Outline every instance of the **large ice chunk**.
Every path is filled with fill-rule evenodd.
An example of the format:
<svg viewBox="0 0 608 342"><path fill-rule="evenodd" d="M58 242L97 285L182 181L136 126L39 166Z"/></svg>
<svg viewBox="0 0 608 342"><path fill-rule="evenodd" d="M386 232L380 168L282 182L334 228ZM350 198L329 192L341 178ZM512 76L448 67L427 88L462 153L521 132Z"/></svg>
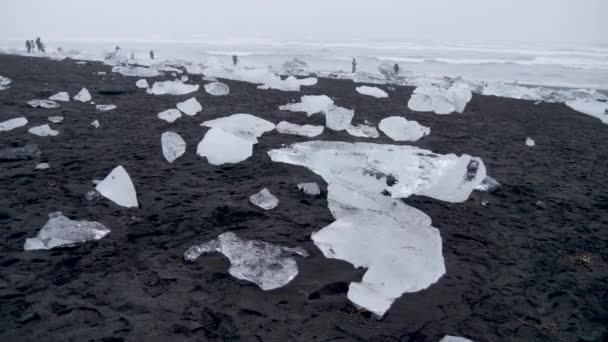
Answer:
<svg viewBox="0 0 608 342"><path fill-rule="evenodd" d="M335 107L334 102L332 99L325 95L306 95L301 97L301 103L292 103L284 105L279 107L280 110L283 110L297 112L306 112L308 116L310 116L316 113L326 113L334 107Z"/></svg>
<svg viewBox="0 0 608 342"><path fill-rule="evenodd" d="M608 124L608 102L604 102L595 100L572 100L565 103L569 107L577 111L597 118L601 120L603 124Z"/></svg>
<svg viewBox="0 0 608 342"><path fill-rule="evenodd" d="M36 108L40 107L42 108L51 109L55 109L60 107L61 106L57 103L53 101L49 100L44 100L36 99L27 102L31 107Z"/></svg>
<svg viewBox="0 0 608 342"><path fill-rule="evenodd" d="M186 152L186 143L179 134L170 131L162 134L161 138L161 142L163 155L168 162L172 163Z"/></svg>
<svg viewBox="0 0 608 342"><path fill-rule="evenodd" d="M36 126L29 129L28 132L35 135L44 137L45 136L55 136L59 135L60 131L54 130L47 124L43 124L45 125Z"/></svg>
<svg viewBox="0 0 608 342"><path fill-rule="evenodd" d="M119 165L111 171L109 175L104 180L97 184L96 189L100 194L118 205L129 208L133 207L138 208L138 202L136 192L132 180L123 166Z"/></svg>
<svg viewBox="0 0 608 342"><path fill-rule="evenodd" d="M207 132L202 140L197 147L197 155L207 158L208 162L213 165L220 165L228 163L238 163L252 156L254 142L249 138L242 137L226 131L220 128L212 128Z"/></svg>
<svg viewBox="0 0 608 342"><path fill-rule="evenodd" d="M448 114L455 112L462 113L468 103L472 98L472 92L470 86L463 82L456 82L448 88L436 85L421 86L415 89L407 105L411 110L425 112L434 112L437 114Z"/></svg>
<svg viewBox="0 0 608 342"><path fill-rule="evenodd" d="M174 81L155 82L150 90L151 93L157 95L165 95L163 94L172 95L183 95L198 91L199 89L199 84L193 85L186 84L179 80L172 80Z"/></svg>
<svg viewBox="0 0 608 342"><path fill-rule="evenodd" d="M22 127L28 124L28 120L24 117L18 117L20 118L15 118L0 122L0 132L5 131L9 131L17 128Z"/></svg>
<svg viewBox="0 0 608 342"><path fill-rule="evenodd" d="M251 203L265 210L270 210L275 208L279 205L279 201L266 187L259 192L255 194L251 195L249 199Z"/></svg>
<svg viewBox="0 0 608 342"><path fill-rule="evenodd" d="M231 264L229 272L233 277L254 283L263 290L271 290L285 286L298 274L297 264L292 255L309 256L304 249L298 247L294 248L285 247L257 240L243 240L231 231L218 236L217 240L213 240L190 248L184 253L184 259L189 262L193 262L202 254L218 252L224 255L229 259Z"/></svg>
<svg viewBox="0 0 608 342"><path fill-rule="evenodd" d="M200 125L203 126L213 128L219 128L225 131L250 140L255 143L257 143L257 138L267 132L269 132L275 129L275 124L250 114L238 113L229 116L213 120L206 121Z"/></svg>
<svg viewBox="0 0 608 342"><path fill-rule="evenodd" d="M183 102L178 103L177 106L178 109L185 114L190 116L194 116L195 115L202 110L202 107L195 97L193 97Z"/></svg>
<svg viewBox="0 0 608 342"><path fill-rule="evenodd" d="M89 92L86 88L82 88L80 92L75 96L73 98L74 100L82 102L87 102L91 101L92 98Z"/></svg>
<svg viewBox="0 0 608 342"><path fill-rule="evenodd" d="M386 98L388 97L388 93L381 89L376 87L362 86L356 88L356 90L359 94L371 96L377 98Z"/></svg>
<svg viewBox="0 0 608 342"><path fill-rule="evenodd" d="M230 94L230 90L229 86L223 83L219 82L212 82L207 84L204 87L206 92L211 95L216 96L222 96Z"/></svg>
<svg viewBox="0 0 608 342"><path fill-rule="evenodd" d="M8 85L12 83L12 80L6 77L0 75L0 90L4 90L9 88Z"/></svg>
<svg viewBox="0 0 608 342"><path fill-rule="evenodd" d="M165 120L166 121L170 123L172 123L182 116L181 112L177 109L170 109L162 112L157 115L159 119Z"/></svg>
<svg viewBox="0 0 608 342"><path fill-rule="evenodd" d="M114 66L111 72L119 73L125 76L134 77L156 77L160 75L159 71L153 68L144 67L124 66Z"/></svg>
<svg viewBox="0 0 608 342"><path fill-rule="evenodd" d="M117 106L112 104L108 104L110 105L96 105L96 109L99 111L106 112L104 111L109 111L113 110L117 108Z"/></svg>
<svg viewBox="0 0 608 342"><path fill-rule="evenodd" d="M347 130L351 126L351 122L354 116L354 110L349 109L337 106L335 106L326 113L326 126L330 129L337 131Z"/></svg>
<svg viewBox="0 0 608 342"><path fill-rule="evenodd" d="M50 249L58 247L66 247L78 245L93 240L99 240L111 232L107 227L100 223L95 221L78 221L72 220L66 217L60 212L49 213L49 219L39 232L35 238L27 238L24 245L24 250L31 250Z"/></svg>
<svg viewBox="0 0 608 342"><path fill-rule="evenodd" d="M290 134L309 137L314 137L322 134L324 130L324 126L304 125L298 125L290 123L286 121L283 121L277 124L276 128L279 133L286 134Z"/></svg>
<svg viewBox="0 0 608 342"><path fill-rule="evenodd" d="M373 138L377 138L380 136L376 128L376 127L368 125L360 124L356 126L351 125L348 129L347 127L347 132L351 135L356 137Z"/></svg>
<svg viewBox="0 0 608 342"><path fill-rule="evenodd" d="M379 129L383 132L390 138L396 141L416 141L430 133L430 128L422 125L415 121L409 121L402 117L394 116L383 119L379 124Z"/></svg>
<svg viewBox="0 0 608 342"><path fill-rule="evenodd" d="M149 88L149 84L147 80L145 79L141 79L137 81L136 82L136 87L138 88L145 89Z"/></svg>
<svg viewBox="0 0 608 342"><path fill-rule="evenodd" d="M49 100L54 101L69 102L70 100L69 93L67 92L60 92L56 94L49 97Z"/></svg>

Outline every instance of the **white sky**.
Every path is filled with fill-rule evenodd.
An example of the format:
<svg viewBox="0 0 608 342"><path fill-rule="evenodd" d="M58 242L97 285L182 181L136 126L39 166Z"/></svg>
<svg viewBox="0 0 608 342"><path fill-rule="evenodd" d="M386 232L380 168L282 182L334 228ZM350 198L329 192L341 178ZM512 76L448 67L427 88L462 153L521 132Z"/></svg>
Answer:
<svg viewBox="0 0 608 342"><path fill-rule="evenodd" d="M0 39L23 39L38 36L48 39L109 39L136 40L159 39L194 39L261 38L279 40L382 40L403 41L412 40L515 41L585 43L608 43L608 0L296 0L52 0L0 0Z"/></svg>

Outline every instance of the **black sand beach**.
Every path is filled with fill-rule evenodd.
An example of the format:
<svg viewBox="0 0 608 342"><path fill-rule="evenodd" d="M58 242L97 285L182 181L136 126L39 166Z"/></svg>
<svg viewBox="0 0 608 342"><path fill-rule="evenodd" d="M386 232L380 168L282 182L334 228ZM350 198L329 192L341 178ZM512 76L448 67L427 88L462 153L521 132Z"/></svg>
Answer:
<svg viewBox="0 0 608 342"><path fill-rule="evenodd" d="M0 341L437 341L445 335L465 336L475 341L604 341L608 339L608 125L560 105L475 95L463 114L445 115L411 112L406 105L413 88L397 87L386 100L357 94L352 81L320 79L317 86L304 87L300 93L257 89L253 84L228 81L230 96L212 97L202 90L185 96L153 96L134 86L137 79L111 73L109 66L0 55L0 74L14 80L9 89L0 91L0 122L20 115L28 118L30 125L0 134L0 149L34 143L43 151L39 160L0 163ZM415 144L438 153L468 154L482 158L489 172L503 187L491 194L474 193L466 203L451 204L416 196L405 201L427 213L441 232L447 274L425 291L401 296L380 322L357 310L345 297L349 281L359 280L365 271L354 269L349 263L325 258L310 240L310 234L333 222L324 196L313 198L298 192L297 182L317 181L325 192L326 182L305 168L271 162L265 151L286 144L309 139L271 132L262 136L252 158L238 164L216 168L195 154L196 146L205 134L201 122L235 113L250 113L270 121L325 124L323 117L278 111L278 107L307 94L326 94L339 105L356 110L354 124L369 120L376 124L386 116L401 115L430 127L432 133ZM266 292L228 275L229 262L220 254L203 256L191 265L181 260L185 249L227 232L283 245L304 247L312 257L298 259L299 275L284 288ZM77 247L46 251L23 251L24 239L35 235L55 210L73 219L100 221L113 231L103 239ZM106 199L88 202L83 195L93 188L92 179L102 179L116 165L124 165L134 182L141 209L122 209ZM116 104L119 109L98 114L92 105L78 102L61 103L61 109L31 109L25 102L64 91L75 94L83 87L88 88L96 104ZM193 117L185 116L170 125L155 115L195 95L203 105L203 112ZM179 133L188 143L186 154L171 165L161 154L160 135L167 130ZM278 208L266 212L250 204L247 197L267 186L280 200ZM62 132L57 137L40 137L27 133L27 127L47 123L50 115L64 115L63 123L50 125ZM327 130L317 140L364 141L394 144L387 136L369 140ZM49 170L33 170L38 162L49 162ZM524 146L527 135L537 141L534 148ZM102 124L98 130L89 125L95 118ZM126 93L105 96L110 90ZM199 85L201 76L191 76Z"/></svg>

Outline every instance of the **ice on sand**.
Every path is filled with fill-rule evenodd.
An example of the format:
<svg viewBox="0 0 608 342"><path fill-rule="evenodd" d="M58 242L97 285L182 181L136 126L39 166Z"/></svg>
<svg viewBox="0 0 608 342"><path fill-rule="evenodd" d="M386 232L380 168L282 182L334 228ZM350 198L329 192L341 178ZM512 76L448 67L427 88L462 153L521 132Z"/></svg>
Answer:
<svg viewBox="0 0 608 342"><path fill-rule="evenodd" d="M525 142L526 146L531 147L535 146L535 142L532 138L528 137L527 137Z"/></svg>
<svg viewBox="0 0 608 342"><path fill-rule="evenodd" d="M117 108L117 106L115 105L109 104L111 105L96 105L96 109L99 111L109 111L113 110Z"/></svg>
<svg viewBox="0 0 608 342"><path fill-rule="evenodd" d="M456 82L446 89L440 86L423 86L415 89L408 103L408 107L413 111L428 112L434 112L437 114L449 114L455 112L462 113L468 103L472 98L472 92L470 87L464 82Z"/></svg>
<svg viewBox="0 0 608 342"><path fill-rule="evenodd" d="M204 75L202 78L203 81L212 82L217 82L218 80L217 78L212 76L208 76Z"/></svg>
<svg viewBox="0 0 608 342"><path fill-rule="evenodd" d="M466 338L454 336L447 335L443 337L439 342L474 342L471 340Z"/></svg>
<svg viewBox="0 0 608 342"><path fill-rule="evenodd" d="M314 196L320 195L321 191L317 183L299 183L297 186L298 189L306 194Z"/></svg>
<svg viewBox="0 0 608 342"><path fill-rule="evenodd" d="M198 102L196 98L193 97L183 102L181 102L177 104L177 108L186 115L193 116L200 112L202 108L201 104Z"/></svg>
<svg viewBox="0 0 608 342"><path fill-rule="evenodd" d="M284 62L282 66L282 70L283 74L297 76L306 76L310 75L310 67L306 62L301 60L297 58L292 59L294 60Z"/></svg>
<svg viewBox="0 0 608 342"><path fill-rule="evenodd" d="M157 95L165 95L163 94L172 95L183 95L198 91L199 89L199 85L191 85L183 83L181 80L175 80L173 81L155 82L150 90L151 93Z"/></svg>
<svg viewBox="0 0 608 342"><path fill-rule="evenodd" d="M603 124L608 124L608 102L605 102L593 100L574 100L572 101L567 101L566 104L569 107L577 111L600 119Z"/></svg>
<svg viewBox="0 0 608 342"><path fill-rule="evenodd" d="M118 205L129 208L134 207L138 207L138 202L135 188L131 179L124 167L119 165L111 171L109 175L102 181L95 188L101 195L117 204Z"/></svg>
<svg viewBox="0 0 608 342"><path fill-rule="evenodd" d="M360 125L354 126L351 125L348 129L347 127L347 132L351 135L356 137L373 138L377 138L380 136L376 128L373 126L361 124Z"/></svg>
<svg viewBox="0 0 608 342"><path fill-rule="evenodd" d="M134 77L156 77L160 75L159 71L153 68L144 67L122 66L114 66L111 72L119 73L125 76Z"/></svg>
<svg viewBox="0 0 608 342"><path fill-rule="evenodd" d="M101 239L111 232L107 227L100 223L95 221L78 221L72 220L66 217L60 212L49 213L49 219L39 232L35 238L27 238L24 245L24 251L33 250L50 249L58 247L65 247L78 245L89 241Z"/></svg>
<svg viewBox="0 0 608 342"><path fill-rule="evenodd" d="M20 118L15 118L0 122L0 132L6 131L10 131L17 128L22 127L28 124L28 120L24 117L18 117Z"/></svg>
<svg viewBox="0 0 608 342"><path fill-rule="evenodd" d="M246 68L238 67L231 69L217 63L215 64L209 64L205 72L206 75L215 77L259 84L258 89L274 89L284 91L300 91L301 86L310 86L317 83L317 78L312 78L298 79L292 76L282 79L281 77L265 68Z"/></svg>
<svg viewBox="0 0 608 342"><path fill-rule="evenodd" d="M254 143L249 139L227 132L220 128L211 128L205 135L203 139L197 146L197 155L207 158L208 162L213 165L220 165L228 163L238 163L252 156Z"/></svg>
<svg viewBox="0 0 608 342"><path fill-rule="evenodd" d="M281 110L297 112L306 112L308 116L310 116L316 113L326 113L334 107L335 107L334 102L332 99L325 95L306 95L301 97L301 103L292 103L281 106L278 108Z"/></svg>
<svg viewBox="0 0 608 342"><path fill-rule="evenodd" d="M0 90L4 90L9 88L8 85L12 83L12 80L6 77L0 75Z"/></svg>
<svg viewBox="0 0 608 342"><path fill-rule="evenodd" d="M209 83L204 86L206 92L211 95L216 96L221 96L228 95L230 91L229 86L223 83L219 82L211 82L213 83Z"/></svg>
<svg viewBox="0 0 608 342"><path fill-rule="evenodd" d="M250 114L239 113L213 120L205 121L201 126L213 128L218 128L243 138L248 139L257 144L257 138L267 132L269 132L275 129L275 125L268 121L262 119Z"/></svg>
<svg viewBox="0 0 608 342"><path fill-rule="evenodd" d="M69 102L70 100L69 93L67 92L60 92L48 98L52 101Z"/></svg>
<svg viewBox="0 0 608 342"><path fill-rule="evenodd" d="M166 121L170 123L172 123L182 116L181 112L177 109L170 109L157 114L158 118Z"/></svg>
<svg viewBox="0 0 608 342"><path fill-rule="evenodd" d="M291 248L256 240L245 240L230 232L220 235L214 240L189 248L184 254L184 259L189 262L193 262L203 254L217 252L223 254L229 259L231 264L229 272L233 277L254 283L263 290L271 290L285 286L298 275L297 263L293 256L299 255L307 258L308 254L302 247Z"/></svg>
<svg viewBox="0 0 608 342"><path fill-rule="evenodd" d="M137 81L136 82L136 87L141 89L145 89L149 88L149 85L147 80L145 79L141 79Z"/></svg>
<svg viewBox="0 0 608 342"><path fill-rule="evenodd" d="M33 127L28 130L29 133L39 136L43 137L48 136L55 136L59 135L59 131L55 130L52 129L48 124L44 124L39 126Z"/></svg>
<svg viewBox="0 0 608 342"><path fill-rule="evenodd" d="M279 133L286 134L290 134L309 137L314 137L322 134L324 130L324 126L304 125L298 125L290 123L286 121L283 121L277 124L276 128Z"/></svg>
<svg viewBox="0 0 608 342"><path fill-rule="evenodd" d="M421 125L415 121L409 121L402 117L394 116L383 119L379 124L379 129L383 132L390 138L396 141L416 141L430 133L430 128Z"/></svg>
<svg viewBox="0 0 608 342"><path fill-rule="evenodd" d="M480 183L480 185L475 188L475 190L485 192L490 192L494 191L500 187L500 183L495 179L489 176L485 176L487 177Z"/></svg>
<svg viewBox="0 0 608 342"><path fill-rule="evenodd" d="M388 93L381 89L376 87L362 86L356 88L356 90L359 94L371 96L377 98L386 98L388 97Z"/></svg>
<svg viewBox="0 0 608 342"><path fill-rule="evenodd" d="M61 123L64 119L64 117L62 116L49 116L48 119L50 122L55 123Z"/></svg>
<svg viewBox="0 0 608 342"><path fill-rule="evenodd" d="M354 110L349 109L337 106L334 106L325 114L326 118L326 127L333 130L339 131L345 130L351 127L351 122L354 116Z"/></svg>
<svg viewBox="0 0 608 342"><path fill-rule="evenodd" d="M161 138L161 142L163 155L168 162L171 163L180 157L185 153L186 149L186 143L179 134L170 131L162 134Z"/></svg>
<svg viewBox="0 0 608 342"><path fill-rule="evenodd" d="M73 98L74 100L82 102L87 102L91 101L92 98L89 92L86 88L82 88L80 92L75 96Z"/></svg>
<svg viewBox="0 0 608 342"><path fill-rule="evenodd" d="M251 203L265 210L270 210L275 208L279 205L279 201L266 187L259 192L255 194L251 195L249 199Z"/></svg>
<svg viewBox="0 0 608 342"><path fill-rule="evenodd" d="M42 163L38 164L35 168L36 170L40 170L49 169L50 167L51 166L47 163Z"/></svg>
<svg viewBox="0 0 608 342"><path fill-rule="evenodd" d="M51 109L55 109L60 107L61 106L57 103L53 101L49 100L44 100L36 99L27 102L31 107L36 108L40 107L42 108Z"/></svg>
<svg viewBox="0 0 608 342"><path fill-rule="evenodd" d="M95 128L99 128L100 126L100 124L98 120L95 120L89 124Z"/></svg>

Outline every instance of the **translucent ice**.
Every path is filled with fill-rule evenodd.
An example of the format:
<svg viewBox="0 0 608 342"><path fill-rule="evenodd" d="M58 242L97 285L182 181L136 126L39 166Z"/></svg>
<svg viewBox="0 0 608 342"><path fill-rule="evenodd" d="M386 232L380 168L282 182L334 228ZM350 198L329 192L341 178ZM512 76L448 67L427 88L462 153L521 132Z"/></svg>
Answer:
<svg viewBox="0 0 608 342"><path fill-rule="evenodd" d="M48 119L50 122L55 123L61 123L64 119L64 117L62 116L49 116Z"/></svg>
<svg viewBox="0 0 608 342"><path fill-rule="evenodd" d="M28 124L28 120L24 117L18 117L20 118L15 118L0 122L0 132L13 130L13 129L17 128L22 127Z"/></svg>
<svg viewBox="0 0 608 342"><path fill-rule="evenodd" d="M211 95L216 96L222 96L227 95L229 94L230 90L229 86L223 83L219 82L211 82L213 83L209 83L204 86L206 92Z"/></svg>
<svg viewBox="0 0 608 342"><path fill-rule="evenodd" d="M284 105L279 107L280 110L283 110L297 112L306 112L308 116L310 116L316 113L326 113L335 106L332 99L325 95L307 95L301 97L301 103L292 103Z"/></svg>
<svg viewBox="0 0 608 342"><path fill-rule="evenodd" d="M383 119L379 124L379 129L383 132L390 138L396 141L416 141L430 133L430 128L421 125L415 121L409 121L402 117L394 116Z"/></svg>
<svg viewBox="0 0 608 342"><path fill-rule="evenodd" d="M91 101L92 98L89 92L86 88L82 88L80 92L75 96L73 98L74 100L82 102L87 102Z"/></svg>
<svg viewBox="0 0 608 342"><path fill-rule="evenodd" d="M100 124L98 120L95 120L89 124L95 128L99 128L100 126Z"/></svg>
<svg viewBox="0 0 608 342"><path fill-rule="evenodd" d="M111 171L107 177L97 185L95 189L103 196L121 206L129 208L133 207L138 208L138 202L135 188L131 179L124 167L119 165Z"/></svg>
<svg viewBox="0 0 608 342"><path fill-rule="evenodd" d="M168 162L172 163L186 152L186 143L179 134L170 131L162 134L161 138L161 142L163 155Z"/></svg>
<svg viewBox="0 0 608 342"><path fill-rule="evenodd" d="M8 85L12 83L12 80L6 77L0 75L0 90L4 90L9 88Z"/></svg>
<svg viewBox="0 0 608 342"><path fill-rule="evenodd" d="M109 111L113 110L117 108L117 106L115 105L109 104L111 105L96 105L96 109L99 111Z"/></svg>
<svg viewBox="0 0 608 342"><path fill-rule="evenodd" d="M347 127L347 132L351 135L357 137L374 138L378 138L379 134L376 128L373 126L361 124L360 125L354 126L351 125L348 129Z"/></svg>
<svg viewBox="0 0 608 342"><path fill-rule="evenodd" d="M219 235L217 239L189 248L184 254L184 259L189 262L193 262L202 254L218 252L224 255L229 259L231 264L229 272L233 277L254 283L263 290L270 290L286 286L298 273L297 263L292 255L309 256L303 248L290 248L255 240L245 240L230 232Z"/></svg>
<svg viewBox="0 0 608 342"><path fill-rule="evenodd" d="M297 186L299 190L305 193L306 194L316 196L321 194L321 191L317 183L299 183Z"/></svg>
<svg viewBox="0 0 608 342"><path fill-rule="evenodd" d="M136 82L136 87L143 89L145 89L149 88L149 85L147 80L145 79L141 79Z"/></svg>
<svg viewBox="0 0 608 342"><path fill-rule="evenodd" d="M290 123L286 121L283 121L277 124L276 128L279 133L286 134L290 134L309 137L314 137L322 134L324 130L324 126L304 125L298 125Z"/></svg>
<svg viewBox="0 0 608 342"><path fill-rule="evenodd" d="M177 109L170 109L157 114L158 118L166 121L171 123L173 122L182 116L181 112Z"/></svg>
<svg viewBox="0 0 608 342"><path fill-rule="evenodd" d="M217 82L218 80L217 78L210 76L206 76L206 75L202 77L203 82L204 81L211 82Z"/></svg>
<svg viewBox="0 0 608 342"><path fill-rule="evenodd" d="M379 88L375 87L364 86L356 87L356 91L361 94L371 96L377 98L387 98L388 94L383 90Z"/></svg>
<svg viewBox="0 0 608 342"><path fill-rule="evenodd" d="M251 203L265 210L270 210L275 208L279 205L279 201L266 187L259 192L255 194L251 195L249 199Z"/></svg>
<svg viewBox="0 0 608 342"><path fill-rule="evenodd" d="M56 94L50 97L49 96L49 100L54 101L69 102L70 100L70 98L68 92L60 92Z"/></svg>
<svg viewBox="0 0 608 342"><path fill-rule="evenodd" d="M53 101L49 100L43 100L35 99L37 100L33 100L26 102L32 107L37 108L39 107L49 109L55 109L60 107L61 106L57 103Z"/></svg>
<svg viewBox="0 0 608 342"><path fill-rule="evenodd" d="M48 124L44 124L39 126L33 127L28 130L29 133L39 136L55 136L59 135L59 131L51 129L49 125Z"/></svg>
<svg viewBox="0 0 608 342"><path fill-rule="evenodd" d="M172 80L174 81L155 82L152 87L150 91L152 94L159 95L165 95L163 94L172 95L183 95L198 91L200 85L191 85L183 83L181 80Z"/></svg>
<svg viewBox="0 0 608 342"><path fill-rule="evenodd" d="M36 237L26 239L24 246L24 250L31 250L50 249L63 246L75 246L93 240L98 240L110 233L109 229L101 223L93 221L75 221L63 216L61 212L50 213L47 222L38 233Z"/></svg>
<svg viewBox="0 0 608 342"><path fill-rule="evenodd" d="M326 113L326 126L330 129L337 131L347 130L351 126L351 122L354 116L354 110L349 109L337 106L335 106Z"/></svg>
<svg viewBox="0 0 608 342"><path fill-rule="evenodd" d="M425 112L434 112L438 114L449 114L455 111L461 113L463 112L466 106L472 97L472 92L470 87L464 82L456 82L448 88L436 85L422 86L415 89L407 105L411 110Z"/></svg>
<svg viewBox="0 0 608 342"><path fill-rule="evenodd" d="M197 147L197 155L207 158L208 162L213 165L220 165L228 163L238 163L252 156L254 143L251 139L238 136L230 132L227 132L220 128L212 128L207 132L202 140Z"/></svg>
<svg viewBox="0 0 608 342"><path fill-rule="evenodd" d="M190 116L194 116L195 115L202 110L202 106L201 105L197 100L197 99L193 97L183 102L178 103L177 106L178 109L185 114Z"/></svg>
<svg viewBox="0 0 608 342"><path fill-rule="evenodd" d="M531 147L535 146L535 142L532 138L528 137L527 137L525 142L526 146Z"/></svg>
<svg viewBox="0 0 608 342"><path fill-rule="evenodd" d="M608 124L608 102L604 102L595 100L574 100L570 101L566 101L566 105L573 109L577 111L597 118L601 120L603 124Z"/></svg>
<svg viewBox="0 0 608 342"><path fill-rule="evenodd" d="M156 77L160 75L159 71L153 68L144 67L122 66L114 66L111 72L119 73L125 76L136 77Z"/></svg>
<svg viewBox="0 0 608 342"><path fill-rule="evenodd" d="M229 116L213 120L205 121L201 126L213 128L219 128L227 132L231 133L240 137L248 139L257 144L257 138L263 134L271 131L275 129L275 125L268 121L259 118L251 114L237 113Z"/></svg>

